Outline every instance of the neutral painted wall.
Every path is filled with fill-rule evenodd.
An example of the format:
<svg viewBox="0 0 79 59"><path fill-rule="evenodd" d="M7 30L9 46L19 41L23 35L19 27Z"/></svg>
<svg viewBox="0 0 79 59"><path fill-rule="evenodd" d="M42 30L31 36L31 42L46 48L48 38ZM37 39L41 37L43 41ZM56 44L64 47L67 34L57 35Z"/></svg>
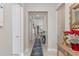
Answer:
<svg viewBox="0 0 79 59"><path fill-rule="evenodd" d="M4 25L1 29L0 27L0 56L3 55L7 56L5 55L11 55L12 53L12 46L11 42L12 44L11 39L11 5L9 4L5 4L4 9Z"/></svg>
<svg viewBox="0 0 79 59"><path fill-rule="evenodd" d="M26 40L27 36L26 38L27 33L26 32L26 24L27 24L26 20L24 20L24 53L26 49L26 47L28 42ZM27 19L26 18L25 7L24 9L24 19Z"/></svg>
<svg viewBox="0 0 79 59"><path fill-rule="evenodd" d="M57 49L57 28L56 23L57 25L56 20L56 5L54 4L27 4L25 5L26 9L26 40L28 41L29 38L28 35L29 32L27 31L29 30L28 27L28 11L48 11L48 49L50 50ZM28 46L25 47L28 49ZM29 44L27 43L26 43L27 45Z"/></svg>

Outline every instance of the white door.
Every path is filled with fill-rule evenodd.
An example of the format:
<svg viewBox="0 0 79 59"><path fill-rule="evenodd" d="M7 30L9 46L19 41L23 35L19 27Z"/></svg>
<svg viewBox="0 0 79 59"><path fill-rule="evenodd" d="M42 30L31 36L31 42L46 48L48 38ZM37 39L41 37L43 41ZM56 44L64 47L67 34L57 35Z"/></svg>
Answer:
<svg viewBox="0 0 79 59"><path fill-rule="evenodd" d="M20 25L21 22L19 21L21 20L20 15L21 17L20 10L20 5L14 4L16 5L12 5L12 38L13 42L12 40L13 50L13 54L15 54L19 55L21 52L21 43L20 40L21 42L21 37L20 32L21 34Z"/></svg>

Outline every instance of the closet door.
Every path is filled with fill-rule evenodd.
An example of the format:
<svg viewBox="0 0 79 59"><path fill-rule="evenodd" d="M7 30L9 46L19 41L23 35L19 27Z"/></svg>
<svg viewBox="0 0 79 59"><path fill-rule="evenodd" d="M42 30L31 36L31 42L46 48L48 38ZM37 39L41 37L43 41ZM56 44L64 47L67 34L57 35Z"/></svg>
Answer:
<svg viewBox="0 0 79 59"><path fill-rule="evenodd" d="M21 41L20 43L21 39L21 33L20 35L21 31L20 24L21 24L21 20L20 16L21 18L20 11L20 6L16 4L14 5L12 5L12 42L13 48L12 46L13 50L13 54L16 55L14 54L19 55L21 52Z"/></svg>
<svg viewBox="0 0 79 59"><path fill-rule="evenodd" d="M58 42L62 42L63 40L64 33L65 25L65 4L62 4L57 10L57 26L58 36L57 34L58 38Z"/></svg>

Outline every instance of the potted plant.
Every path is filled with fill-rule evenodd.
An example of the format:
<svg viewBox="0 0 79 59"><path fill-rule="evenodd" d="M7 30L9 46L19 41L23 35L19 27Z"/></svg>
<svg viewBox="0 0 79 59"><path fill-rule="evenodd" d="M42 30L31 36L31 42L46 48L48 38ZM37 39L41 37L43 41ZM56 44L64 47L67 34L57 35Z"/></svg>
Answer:
<svg viewBox="0 0 79 59"><path fill-rule="evenodd" d="M71 46L72 50L79 51L79 40L78 39L74 39L72 40L71 41Z"/></svg>

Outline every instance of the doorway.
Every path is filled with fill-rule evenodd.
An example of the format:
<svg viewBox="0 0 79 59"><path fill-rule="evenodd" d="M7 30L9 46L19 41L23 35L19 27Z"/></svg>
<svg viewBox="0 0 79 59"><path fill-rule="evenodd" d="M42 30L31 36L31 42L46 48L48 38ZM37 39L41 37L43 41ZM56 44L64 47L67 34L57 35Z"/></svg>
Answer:
<svg viewBox="0 0 79 59"><path fill-rule="evenodd" d="M42 47L47 49L48 47L48 12L46 11L29 11L28 14L29 26L28 24L29 32L28 30L29 37L29 41L28 39L29 43L29 44L28 44L30 48L30 43L31 41L33 44L31 46L31 50L32 52L33 45L36 45L34 43L35 41L35 40L38 36L38 34L41 35L42 32L45 31L46 40L45 44L42 44ZM41 36L39 36L39 37L40 37ZM41 40L42 42L42 39Z"/></svg>

